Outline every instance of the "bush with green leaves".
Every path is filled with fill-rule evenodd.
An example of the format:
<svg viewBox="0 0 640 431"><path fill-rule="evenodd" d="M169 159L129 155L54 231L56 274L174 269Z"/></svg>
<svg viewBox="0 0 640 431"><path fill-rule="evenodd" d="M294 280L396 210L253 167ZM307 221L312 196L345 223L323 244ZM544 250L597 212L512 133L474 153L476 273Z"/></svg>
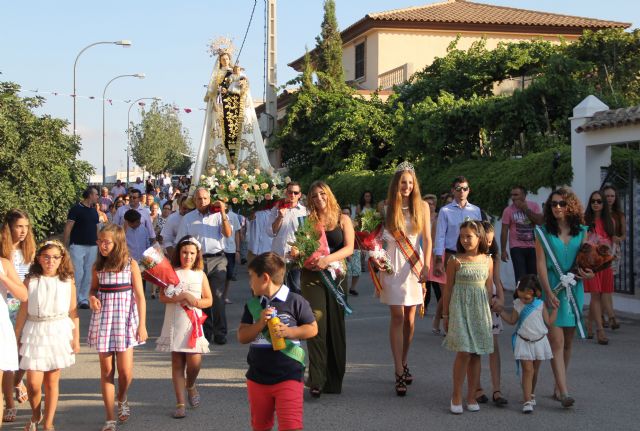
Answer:
<svg viewBox="0 0 640 431"><path fill-rule="evenodd" d="M81 148L79 138L64 133L69 121L45 115L38 116L32 111L42 106L45 100L41 97L24 98L19 95L20 88L16 83L0 82L0 218L11 208L20 208L30 215L36 237L42 239L52 234L61 232L69 209L77 200L84 188L93 169L89 163L77 159Z"/></svg>

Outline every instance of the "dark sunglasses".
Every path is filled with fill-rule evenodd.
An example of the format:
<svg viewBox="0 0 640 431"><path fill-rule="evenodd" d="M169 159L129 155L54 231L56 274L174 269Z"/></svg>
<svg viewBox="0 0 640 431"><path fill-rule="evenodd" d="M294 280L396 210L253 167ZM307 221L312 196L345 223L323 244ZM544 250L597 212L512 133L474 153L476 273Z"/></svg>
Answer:
<svg viewBox="0 0 640 431"><path fill-rule="evenodd" d="M287 194L298 195L302 194L301 193L300 191L287 191Z"/></svg>
<svg viewBox="0 0 640 431"><path fill-rule="evenodd" d="M550 204L552 208L557 208L561 207L563 208L567 207L567 202L563 200L561 201L551 201Z"/></svg>
<svg viewBox="0 0 640 431"><path fill-rule="evenodd" d="M455 187L454 189L456 192L465 191L465 192L469 190L469 187L467 186L465 187L459 186Z"/></svg>
<svg viewBox="0 0 640 431"><path fill-rule="evenodd" d="M596 204L600 205L604 202L600 199L592 199L591 202L591 204Z"/></svg>

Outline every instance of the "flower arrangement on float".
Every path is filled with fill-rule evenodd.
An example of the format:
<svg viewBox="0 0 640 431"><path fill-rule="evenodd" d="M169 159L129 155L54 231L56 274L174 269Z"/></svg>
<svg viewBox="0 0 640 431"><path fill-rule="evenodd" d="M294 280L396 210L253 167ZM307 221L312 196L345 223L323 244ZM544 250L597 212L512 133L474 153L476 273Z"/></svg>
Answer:
<svg viewBox="0 0 640 431"><path fill-rule="evenodd" d="M274 202L283 197L286 185L292 180L288 177L283 178L280 174L272 170L266 171L259 169L248 170L244 168L237 169L233 164L226 168L211 168L208 172L209 176L202 175L199 182L199 186L203 186L211 190L213 200L219 200L234 207L241 212L255 211L273 206Z"/></svg>

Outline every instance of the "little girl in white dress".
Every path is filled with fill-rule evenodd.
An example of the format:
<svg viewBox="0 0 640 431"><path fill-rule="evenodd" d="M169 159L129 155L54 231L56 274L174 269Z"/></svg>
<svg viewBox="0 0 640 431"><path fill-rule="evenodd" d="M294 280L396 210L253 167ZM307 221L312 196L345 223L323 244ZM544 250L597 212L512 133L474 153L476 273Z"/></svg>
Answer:
<svg viewBox="0 0 640 431"><path fill-rule="evenodd" d="M66 368L75 363L75 353L79 352L79 322L76 305L76 292L70 255L59 241L47 241L38 248L35 260L25 280L28 291L28 300L21 304L16 323L16 333L21 341L20 354L20 368L27 371L27 387L32 388L37 386L37 382L42 382L45 386L57 388L47 393L47 401L43 415L41 403L42 395L41 387L29 391L29 400L32 410L32 417L25 430L34 431L44 418L44 430L52 430L54 417L58 399L58 386L61 368Z"/></svg>
<svg viewBox="0 0 640 431"><path fill-rule="evenodd" d="M548 328L555 321L557 314L557 308L553 308L551 314L549 314L543 301L539 299L541 295L541 285L536 275L525 275L519 281L514 294L513 310L510 315L501 310L500 315L505 322L516 325L516 329L512 337L512 344L514 355L518 365L518 370L522 375L522 385L524 398L523 413L527 414L533 412L533 408L536 404L534 394L537 381L538 371L542 360L551 360L553 356L547 336Z"/></svg>
<svg viewBox="0 0 640 431"><path fill-rule="evenodd" d="M192 408L198 407L200 403L200 396L196 388L196 379L200 370L201 360L201 354L209 352L208 342L203 333L202 324L206 318L202 310L212 306L212 295L206 275L203 271L203 260L200 243L193 236L185 236L179 240L173 255L172 263L180 280L179 292L170 292L166 289L161 289L160 301L166 304L164 321L160 337L158 338L156 351L171 352L172 368L172 379L177 402L173 417L177 419L184 418L186 414L184 392L186 386L188 402Z"/></svg>

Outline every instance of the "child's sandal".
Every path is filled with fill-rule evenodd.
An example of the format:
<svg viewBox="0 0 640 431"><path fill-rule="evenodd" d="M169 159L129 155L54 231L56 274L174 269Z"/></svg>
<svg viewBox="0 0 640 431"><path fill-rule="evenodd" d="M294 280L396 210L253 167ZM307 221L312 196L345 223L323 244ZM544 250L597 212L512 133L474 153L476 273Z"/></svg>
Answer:
<svg viewBox="0 0 640 431"><path fill-rule="evenodd" d="M191 407L193 408L197 408L200 404L201 398L200 400L200 395L196 388L196 387L195 383L192 387L188 388L187 389L188 401Z"/></svg>
<svg viewBox="0 0 640 431"><path fill-rule="evenodd" d="M404 376L404 374L399 375L395 374L396 381L395 386L396 395L399 396L405 396L407 392L407 385Z"/></svg>
<svg viewBox="0 0 640 431"><path fill-rule="evenodd" d="M116 421L114 420L110 420L112 421L106 421L104 425L101 430L102 431L115 431L117 430L116 425Z"/></svg>
<svg viewBox="0 0 640 431"><path fill-rule="evenodd" d="M176 408L173 414L173 418L177 419L181 419L186 417L186 413L185 404L179 403L177 405L176 403Z"/></svg>
<svg viewBox="0 0 640 431"><path fill-rule="evenodd" d="M15 422L17 417L17 408L6 408L4 411L3 418L3 422L8 423Z"/></svg>
<svg viewBox="0 0 640 431"><path fill-rule="evenodd" d="M129 404L127 399L126 398L123 402L118 401L118 420L123 423L127 421L131 415L130 410Z"/></svg>

